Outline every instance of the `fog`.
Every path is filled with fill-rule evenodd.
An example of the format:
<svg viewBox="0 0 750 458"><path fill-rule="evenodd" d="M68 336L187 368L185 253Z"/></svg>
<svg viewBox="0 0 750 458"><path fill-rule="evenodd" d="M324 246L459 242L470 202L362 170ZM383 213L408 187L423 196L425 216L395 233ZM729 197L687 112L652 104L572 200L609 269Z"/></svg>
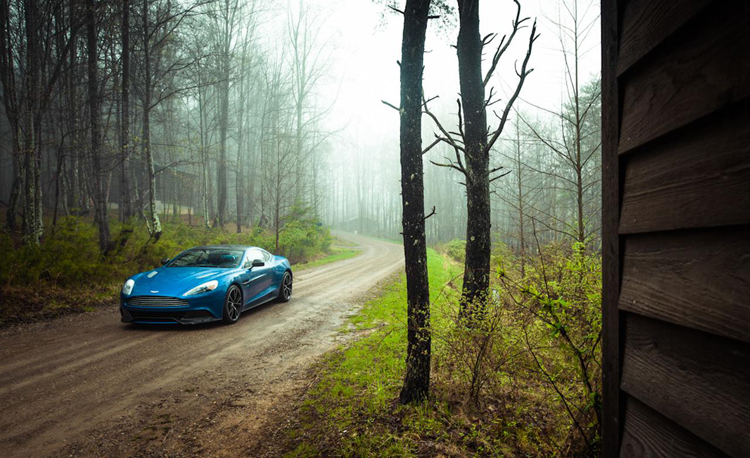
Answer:
<svg viewBox="0 0 750 458"><path fill-rule="evenodd" d="M9 214L22 215L41 237L45 219L71 213L96 215L117 211L118 219L141 218L153 233L160 233L163 216L182 215L190 224L258 226L281 232L288 221L307 218L331 227L398 239L401 220L398 113L386 104L397 105L403 17L381 0L316 0L264 2L243 0L199 1L148 0L131 4L128 54L123 52L122 9L117 2L101 2L96 14L98 54L91 58L83 13L74 3L54 16L51 29L40 32L36 46L47 52L39 61L38 87L49 92L49 100L26 106L23 61L30 55L21 8L12 7L4 25L19 46L3 45L11 58L4 84L3 147L0 151L0 196ZM598 4L536 0L523 2L521 17L529 17L504 55L485 91L497 94L487 113L490 129L517 86L516 71L526 51L531 22L537 19L539 36L530 59L532 71L511 111L508 123L491 155L492 165L511 173L492 183L493 236L511 245L524 236L518 220L523 212L540 223L538 231L551 240L566 234L578 218L594 233L598 230L597 180L598 118L587 111L577 124L587 132L589 161L572 169L556 145L567 149L565 109L570 110L576 100L597 101L600 62ZM423 88L431 110L448 130L456 131L459 84L456 47L458 28L455 10L429 22ZM425 208L436 212L426 225L429 242L465 236L465 199L460 173L433 165L454 153L442 142L425 154ZM501 36L510 33L517 6L511 1L482 2L481 35L500 34L485 50L485 72ZM439 128L425 115L422 144L431 144ZM125 55L130 59L128 102L123 89ZM47 2L37 14L50 16L58 2ZM18 153L28 147L35 148L36 162ZM98 127L89 121L92 108L100 113ZM94 69L97 82L87 86ZM92 146L91 134L102 141Z"/></svg>

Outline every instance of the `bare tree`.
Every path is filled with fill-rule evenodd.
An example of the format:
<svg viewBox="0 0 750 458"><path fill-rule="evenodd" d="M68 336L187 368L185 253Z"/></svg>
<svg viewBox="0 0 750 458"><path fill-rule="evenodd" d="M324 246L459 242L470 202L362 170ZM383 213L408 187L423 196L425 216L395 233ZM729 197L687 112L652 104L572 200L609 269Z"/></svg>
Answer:
<svg viewBox="0 0 750 458"><path fill-rule="evenodd" d="M492 58L490 67L483 76L482 69L482 57L484 48L496 38L496 33L481 38L479 24L479 0L458 0L460 30L457 46L461 96L458 102L458 132L449 132L427 108L427 100L424 104L425 111L433 120L440 130L439 140L449 144L455 151L456 160L432 164L457 170L463 175L467 198L466 254L462 298L462 316L473 321L474 310L481 314L481 306L489 290L490 257L491 251L491 214L490 183L502 177L505 173L492 177L504 167L490 168L490 152L503 131L510 111L522 88L526 77L534 70L527 67L537 35L535 21L532 27L526 54L521 67L517 72L519 78L515 91L510 98L502 114L498 116L498 125L495 130L490 132L487 121L487 108L496 102L493 88L487 96L485 90L495 71L500 60L525 22L530 18L520 18L521 4L516 0L517 14L513 21L511 34L502 38Z"/></svg>
<svg viewBox="0 0 750 458"><path fill-rule="evenodd" d="M121 91L121 115L120 126L121 130L120 134L121 156L121 182L120 211L121 219L124 221L133 216L132 201L130 190L130 134L130 46L130 13L131 5L130 0L122 0L121 31L121 62L122 68Z"/></svg>
<svg viewBox="0 0 750 458"><path fill-rule="evenodd" d="M562 188L571 196L574 208L573 224L563 219L553 230L561 232L582 245L586 244L599 230L600 225L596 219L601 209L597 202L597 186L600 182L598 169L601 147L600 118L601 89L599 80L595 79L587 84L581 84L579 65L582 54L582 47L588 35L595 25L598 17L590 18L586 16L591 9L591 1L581 12L578 0L563 1L563 9L567 16L557 22L559 40L565 65L566 92L564 102L558 111L537 107L553 116L560 127L546 133L530 122L523 121L535 139L543 143L558 160L554 169L547 172L562 184Z"/></svg>
<svg viewBox="0 0 750 458"><path fill-rule="evenodd" d="M406 373L400 396L401 403L421 402L429 395L431 356L430 305L425 232L422 135L421 129L422 107L422 79L426 34L431 0L407 0L403 15L404 19L400 73L401 85L400 108L400 144L404 250L406 265L408 315Z"/></svg>
<svg viewBox="0 0 750 458"><path fill-rule="evenodd" d="M106 200L102 174L102 162L101 133L100 122L101 122L99 85L98 76L98 62L96 5L95 0L86 0L86 22L88 57L88 94L90 121L91 149L90 153L92 158L94 181L94 192L96 219L99 230L99 245L102 252L107 253L110 243L109 225Z"/></svg>

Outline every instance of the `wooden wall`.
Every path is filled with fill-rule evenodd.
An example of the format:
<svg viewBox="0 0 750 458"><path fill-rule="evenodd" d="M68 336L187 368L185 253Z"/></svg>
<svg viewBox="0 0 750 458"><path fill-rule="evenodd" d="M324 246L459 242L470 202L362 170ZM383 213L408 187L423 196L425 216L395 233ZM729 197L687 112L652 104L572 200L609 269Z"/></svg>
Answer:
<svg viewBox="0 0 750 458"><path fill-rule="evenodd" d="M602 0L603 102L604 404L604 456L651 457L750 456L750 0Z"/></svg>

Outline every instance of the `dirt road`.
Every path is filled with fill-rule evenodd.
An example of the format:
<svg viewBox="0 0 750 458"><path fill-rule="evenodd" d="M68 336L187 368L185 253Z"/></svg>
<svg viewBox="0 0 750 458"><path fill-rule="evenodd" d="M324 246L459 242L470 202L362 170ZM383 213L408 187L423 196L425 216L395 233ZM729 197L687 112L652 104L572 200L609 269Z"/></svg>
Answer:
<svg viewBox="0 0 750 458"><path fill-rule="evenodd" d="M244 313L236 325L135 327L121 324L116 306L92 313L4 331L0 336L0 455L5 456L247 456L248 440L263 440L268 419L287 396L299 391L311 362L335 345L336 332L346 316L356 311L359 299L375 285L403 266L401 246L349 234L341 236L360 245L363 253L355 258L300 272L295 277L293 300L287 304L271 303Z"/></svg>

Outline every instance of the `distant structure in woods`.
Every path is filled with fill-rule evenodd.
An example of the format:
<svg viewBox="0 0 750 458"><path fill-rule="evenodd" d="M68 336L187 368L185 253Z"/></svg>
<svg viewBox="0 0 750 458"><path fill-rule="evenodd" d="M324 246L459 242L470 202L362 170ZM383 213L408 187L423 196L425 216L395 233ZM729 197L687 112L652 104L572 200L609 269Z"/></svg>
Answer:
<svg viewBox="0 0 750 458"><path fill-rule="evenodd" d="M381 236L380 226L379 222L371 218L365 217L357 217L337 223L336 229L348 232Z"/></svg>
<svg viewBox="0 0 750 458"><path fill-rule="evenodd" d="M602 1L603 96L603 184L604 326L603 347L605 456L651 457L750 456L750 2L744 0L711 1L707 0L606 0Z"/></svg>

